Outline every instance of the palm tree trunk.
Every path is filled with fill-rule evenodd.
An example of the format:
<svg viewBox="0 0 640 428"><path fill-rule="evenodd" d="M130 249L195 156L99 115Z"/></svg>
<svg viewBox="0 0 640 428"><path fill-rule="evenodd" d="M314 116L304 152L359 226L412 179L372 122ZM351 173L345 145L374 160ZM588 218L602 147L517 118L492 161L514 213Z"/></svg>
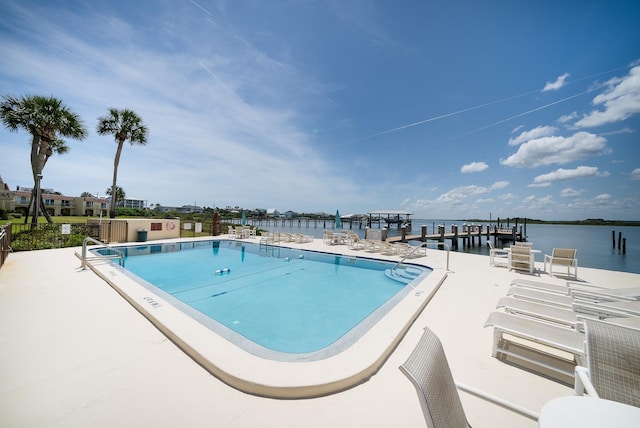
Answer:
<svg viewBox="0 0 640 428"><path fill-rule="evenodd" d="M114 166L113 179L111 193L111 201L110 218L116 218L116 210L117 192L116 188L117 178L117 171L120 157L124 141L122 138L118 142L118 146L115 157L114 162Z"/></svg>
<svg viewBox="0 0 640 428"><path fill-rule="evenodd" d="M32 204L34 201L34 193L33 193L35 189L32 189L32 193L30 197L29 203L26 211L26 215L25 217L24 224L26 224L28 223L28 219L31 215L32 214L31 211Z"/></svg>
<svg viewBox="0 0 640 428"><path fill-rule="evenodd" d="M32 142L31 159L31 163L34 182L34 187L31 198L34 198L34 211L35 214L32 219L32 224L37 224L37 219L41 211L49 224L53 224L53 220L46 210L42 196L40 179L42 178L42 172L46 163L46 162L52 153L50 146L50 142L56 136L34 135Z"/></svg>

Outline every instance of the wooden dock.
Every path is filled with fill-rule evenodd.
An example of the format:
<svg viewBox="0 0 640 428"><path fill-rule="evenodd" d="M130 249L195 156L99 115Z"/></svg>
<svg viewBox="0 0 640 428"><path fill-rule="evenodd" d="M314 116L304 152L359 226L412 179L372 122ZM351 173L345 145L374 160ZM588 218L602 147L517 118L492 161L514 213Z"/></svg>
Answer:
<svg viewBox="0 0 640 428"><path fill-rule="evenodd" d="M405 242L413 240L425 241L451 242L450 248L456 250L459 246L459 241L462 240L464 246L469 246L482 245L482 239L484 236L487 241L491 238L496 245L500 242L505 242L526 241L526 235L523 233L522 226L514 226L510 228L498 228L494 226L488 226L485 228L481 225L463 225L462 230L456 225L451 225L451 229L448 233L443 225L438 227L438 233L430 234L426 234L426 227L422 228L421 234L417 235L409 235L403 230L401 235L386 238L388 242Z"/></svg>

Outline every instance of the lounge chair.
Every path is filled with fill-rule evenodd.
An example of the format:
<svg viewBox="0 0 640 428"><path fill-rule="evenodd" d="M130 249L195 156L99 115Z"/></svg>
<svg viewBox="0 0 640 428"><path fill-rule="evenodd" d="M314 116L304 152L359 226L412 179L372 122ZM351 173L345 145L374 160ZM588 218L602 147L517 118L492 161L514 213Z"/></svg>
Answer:
<svg viewBox="0 0 640 428"><path fill-rule="evenodd" d="M546 273L547 271L550 277L552 274L554 265L568 268L567 269L567 275L571 276L570 271L573 267L574 271L573 277L577 279L577 275L578 261L576 257L576 249L557 248L553 248L552 255L544 255L544 269ZM546 270L547 262L549 262L549 271Z"/></svg>
<svg viewBox="0 0 640 428"><path fill-rule="evenodd" d="M228 237L231 238L236 238L236 232L234 227L232 226L228 226Z"/></svg>
<svg viewBox="0 0 640 428"><path fill-rule="evenodd" d="M517 270L526 271L531 274L533 274L535 265L534 253L531 252L531 248L527 246L511 246L509 253L509 270Z"/></svg>
<svg viewBox="0 0 640 428"><path fill-rule="evenodd" d="M553 306L542 303L511 297L503 297L498 302L495 308L503 308L504 312L528 317L537 320L559 325L568 328L579 329L579 324L581 324L582 316L571 309L566 307Z"/></svg>
<svg viewBox="0 0 640 428"><path fill-rule="evenodd" d="M364 249L365 244L363 240L361 240L357 234L353 233L354 234L350 234L350 237L348 243L348 248L354 250Z"/></svg>
<svg viewBox="0 0 640 428"><path fill-rule="evenodd" d="M411 246L411 245L407 243L400 242L398 243L391 244L396 248L396 252L399 256L403 256L403 257L411 255L411 256L415 256L415 253L411 253L418 247Z"/></svg>
<svg viewBox="0 0 640 428"><path fill-rule="evenodd" d="M386 255L397 255L397 247L394 245L385 241L381 241L379 244L379 252Z"/></svg>
<svg viewBox="0 0 640 428"><path fill-rule="evenodd" d="M607 288L591 288L587 289L571 288L570 293L571 296L577 299L599 302L597 301L636 301L640 300L640 287L626 287L624 288L619 288L615 289Z"/></svg>
<svg viewBox="0 0 640 428"><path fill-rule="evenodd" d="M490 248L490 266L500 266L509 267L509 250L499 249L495 248L492 242L489 239L487 242Z"/></svg>
<svg viewBox="0 0 640 428"><path fill-rule="evenodd" d="M520 287L529 288L540 291L550 292L559 294L564 295L569 295L569 286L565 285L560 285L535 281L524 279L517 278L511 282L511 285Z"/></svg>
<svg viewBox="0 0 640 428"><path fill-rule="evenodd" d="M588 320L585 322L587 358L587 367L577 366L575 370L575 395L583 395L586 389L588 396L616 401L640 408L640 331L610 324L604 321Z"/></svg>
<svg viewBox="0 0 640 428"><path fill-rule="evenodd" d="M542 352L545 358L533 358L510 350L510 346L505 344L504 334L566 352L573 355L572 363L581 365L585 354L584 349L584 334L575 330L557 326L523 317L502 312L492 312L485 323L485 327L490 326L494 327L494 335L492 356L497 358L502 354L515 357L526 362L570 377L574 375L573 371L567 371L557 365L546 363L551 354ZM519 342L518 344L535 352L541 352L537 347L525 345Z"/></svg>
<svg viewBox="0 0 640 428"><path fill-rule="evenodd" d="M311 236L302 234L300 233L294 233L292 235L294 242L299 243L305 243L310 242L314 239Z"/></svg>
<svg viewBox="0 0 640 428"><path fill-rule="evenodd" d="M507 291L507 295L519 298L549 305L558 306L566 308L570 308L574 301L573 297L545 291L516 286L511 286Z"/></svg>
<svg viewBox="0 0 640 428"><path fill-rule="evenodd" d="M365 239L364 242L364 250L368 252L377 252L381 251L382 245L382 241Z"/></svg>
<svg viewBox="0 0 640 428"><path fill-rule="evenodd" d="M538 414L504 400L454 381L442 344L436 335L426 327L420 340L404 364L400 366L400 370L408 377L416 389L426 422L428 428L466 428L470 426L467 420L457 389L467 392L533 419L538 420Z"/></svg>
<svg viewBox="0 0 640 428"><path fill-rule="evenodd" d="M336 241L336 239L333 231L325 230L323 236L323 240L325 244L330 245L335 245Z"/></svg>

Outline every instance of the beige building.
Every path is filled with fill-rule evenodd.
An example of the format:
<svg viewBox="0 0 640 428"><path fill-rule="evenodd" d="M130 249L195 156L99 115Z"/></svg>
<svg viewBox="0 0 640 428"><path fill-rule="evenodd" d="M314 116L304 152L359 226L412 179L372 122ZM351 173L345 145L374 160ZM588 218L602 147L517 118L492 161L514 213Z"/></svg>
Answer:
<svg viewBox="0 0 640 428"><path fill-rule="evenodd" d="M67 196L49 192L48 190L43 190L42 196L44 207L49 214L53 216L91 216L108 215L110 204L110 198L88 197L79 197ZM9 211L17 211L26 216L31 196L31 189L20 187L17 191L10 192L10 207L5 210Z"/></svg>

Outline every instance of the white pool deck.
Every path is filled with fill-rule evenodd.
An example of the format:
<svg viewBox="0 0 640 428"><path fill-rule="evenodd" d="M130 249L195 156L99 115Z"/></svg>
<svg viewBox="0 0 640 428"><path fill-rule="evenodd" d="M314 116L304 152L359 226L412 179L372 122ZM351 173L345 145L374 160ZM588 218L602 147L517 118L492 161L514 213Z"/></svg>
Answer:
<svg viewBox="0 0 640 428"><path fill-rule="evenodd" d="M537 412L551 399L572 394L572 388L491 357L492 329L483 327L484 322L513 279L518 277L560 284L565 284L565 278L527 275L489 266L489 257L451 252L447 277L421 314L381 368L367 381L342 392L317 398L301 399L273 399L244 393L223 383L188 356L93 271L80 269L80 262L74 254L79 248L12 253L0 271L0 427L105 427L120 426L151 427L424 427L425 423L414 387L398 368L412 352L426 325L440 337L456 380L473 387L501 397ZM470 395L460 392L467 418L474 427L536 427L536 422ZM614 288L640 285L640 275L579 267L579 280ZM362 251L351 252L344 246L327 246L319 239L311 243L289 245L324 251L374 256ZM446 265L446 252L429 250L427 258L414 259L443 272ZM537 267L542 271L542 256L538 254ZM247 367L249 378L253 368Z"/></svg>

